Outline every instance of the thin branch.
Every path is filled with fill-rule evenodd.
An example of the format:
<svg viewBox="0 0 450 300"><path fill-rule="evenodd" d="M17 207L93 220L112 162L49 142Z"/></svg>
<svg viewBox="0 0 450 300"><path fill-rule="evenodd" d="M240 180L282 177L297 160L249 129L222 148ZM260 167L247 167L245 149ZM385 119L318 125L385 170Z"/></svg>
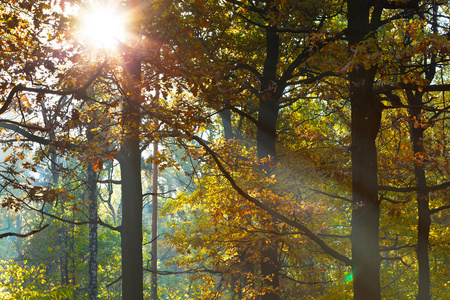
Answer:
<svg viewBox="0 0 450 300"><path fill-rule="evenodd" d="M150 195L154 196L152 195L162 196L166 194L169 194L173 192L176 192L176 190L168 190L170 191L155 193L151 192L143 194L142 197L150 196Z"/></svg>
<svg viewBox="0 0 450 300"><path fill-rule="evenodd" d="M120 184L118 185L122 184L122 181L120 180L94 180L95 183L108 184Z"/></svg>
<svg viewBox="0 0 450 300"><path fill-rule="evenodd" d="M158 270L156 271L148 268L144 268L143 270L152 273L156 273L159 275L168 275L187 274L205 273L216 274L222 274L225 272L221 271L217 271L205 268L194 269L182 271L164 271Z"/></svg>
<svg viewBox="0 0 450 300"><path fill-rule="evenodd" d="M401 192L405 193L412 192L427 192L440 190L445 188L450 187L450 181L437 185L433 186L419 187L418 186L414 187L407 187L401 188L390 186L378 186L378 190L390 191L395 192Z"/></svg>
<svg viewBox="0 0 450 300"><path fill-rule="evenodd" d="M231 107L226 107L228 108L232 111L235 112L240 115L247 119L256 125L259 123L258 120L249 114L241 110L234 106L229 106Z"/></svg>
<svg viewBox="0 0 450 300"><path fill-rule="evenodd" d="M51 140L38 136L35 135L28 132L19 126L20 125L11 124L4 122L0 122L0 127L2 128L11 130L18 133L24 137L29 139L31 141L36 142L43 145L49 145L51 142Z"/></svg>
<svg viewBox="0 0 450 300"><path fill-rule="evenodd" d="M106 285L107 288L115 284L120 281L121 281L122 277L123 276L119 276L117 279L110 283Z"/></svg>
<svg viewBox="0 0 450 300"><path fill-rule="evenodd" d="M383 247L379 250L380 252L395 251L407 248L415 248L416 246L417 245L407 244L406 245L398 246Z"/></svg>
<svg viewBox="0 0 450 300"><path fill-rule="evenodd" d="M346 239L344 238L350 239L351 237L351 235L342 235L328 234L324 234L321 233L317 234L318 236L325 237L340 238Z"/></svg>
<svg viewBox="0 0 450 300"><path fill-rule="evenodd" d="M6 129L12 130L12 131L16 132L26 138L30 141L38 143L42 145L48 145L52 144L58 147L65 148L63 149L70 150L76 149L80 146L78 145L64 141L55 141L38 136L28 132L21 127L26 127L26 125L19 124L19 125L14 124L10 124L10 122L0 122L0 127Z"/></svg>
<svg viewBox="0 0 450 300"><path fill-rule="evenodd" d="M328 284L335 281L314 281L310 282L300 281L289 276L285 274L280 274L280 276L296 283L300 284L309 285L324 284Z"/></svg>
<svg viewBox="0 0 450 300"><path fill-rule="evenodd" d="M352 200L349 199L341 196L330 194L316 189L312 189L310 188L309 190L313 191L320 194L327 196L331 198L334 198L342 200L346 202L352 203Z"/></svg>
<svg viewBox="0 0 450 300"><path fill-rule="evenodd" d="M411 266L405 262L402 257L381 257L381 260L384 261L399 261L404 265L408 267Z"/></svg>
<svg viewBox="0 0 450 300"><path fill-rule="evenodd" d="M52 129L50 128L37 126L35 125L31 125L25 124L11 120L5 119L0 119L0 122L3 123L7 123L15 125L22 127L26 129L38 131L47 132Z"/></svg>
<svg viewBox="0 0 450 300"><path fill-rule="evenodd" d="M1 234L0 235L0 239L2 239L6 237L13 236L23 238L30 236L36 233L40 232L49 226L49 224L47 224L42 227L38 229L34 230L31 231L25 234L21 234L10 232L5 233Z"/></svg>
<svg viewBox="0 0 450 300"><path fill-rule="evenodd" d="M0 109L0 114L3 114L7 110L16 94L23 91L48 94L59 95L85 95L87 89L101 74L103 70L107 63L106 59L100 66L97 71L82 87L75 89L63 91L53 90L46 88L39 88L27 87L21 84L16 85L9 93L6 100L3 105Z"/></svg>
<svg viewBox="0 0 450 300"><path fill-rule="evenodd" d="M88 221L73 221L62 218L49 213L44 211L42 208L40 209L35 208L25 203L29 210L30 209L37 212L41 213L41 214L57 220L63 222L75 225L79 225L96 224L103 226L107 228L115 231L120 232L121 226L113 226L108 224L104 222L99 218L96 222Z"/></svg>
<svg viewBox="0 0 450 300"><path fill-rule="evenodd" d="M450 209L450 205L447 205L443 206L433 209L430 210L430 214L433 214L441 211L446 209Z"/></svg>
<svg viewBox="0 0 450 300"><path fill-rule="evenodd" d="M162 233L160 234L148 242L143 244L143 246L150 244L155 241L161 236L165 234L166 233Z"/></svg>

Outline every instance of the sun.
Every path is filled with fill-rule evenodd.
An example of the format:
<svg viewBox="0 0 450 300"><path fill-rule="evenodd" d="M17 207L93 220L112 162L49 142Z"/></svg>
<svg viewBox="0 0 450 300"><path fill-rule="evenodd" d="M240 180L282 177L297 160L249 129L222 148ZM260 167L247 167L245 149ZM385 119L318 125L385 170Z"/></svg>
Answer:
<svg viewBox="0 0 450 300"><path fill-rule="evenodd" d="M84 12L80 12L80 33L82 41L89 46L99 49L103 49L106 50L114 48L124 40L125 24L124 16L119 12L118 8L105 5L94 5Z"/></svg>

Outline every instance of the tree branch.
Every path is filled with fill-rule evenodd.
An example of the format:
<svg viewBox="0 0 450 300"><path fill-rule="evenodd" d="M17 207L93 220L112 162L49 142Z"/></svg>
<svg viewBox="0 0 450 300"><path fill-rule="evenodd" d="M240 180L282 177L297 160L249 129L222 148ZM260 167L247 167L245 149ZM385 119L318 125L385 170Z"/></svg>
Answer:
<svg viewBox="0 0 450 300"><path fill-rule="evenodd" d="M85 95L87 89L101 74L103 70L107 63L106 59L100 66L97 71L82 87L75 89L65 91L61 91L53 90L46 88L40 88L26 87L21 84L16 85L9 93L6 100L3 105L0 109L0 114L3 114L7 110L16 94L22 91L40 93L58 95Z"/></svg>
<svg viewBox="0 0 450 300"><path fill-rule="evenodd" d="M310 189L312 188L308 189L319 194L321 194L327 196L331 198L334 198L342 200L346 202L352 203L352 200L349 199L341 196L335 195L330 194L316 189Z"/></svg>
<svg viewBox="0 0 450 300"><path fill-rule="evenodd" d="M72 150L77 148L79 147L78 145L63 141L52 141L52 140L41 137L28 132L21 127L27 127L21 124L12 124L12 122L6 121L2 121L4 122L0 122L0 127L3 128L11 130L34 142L38 143L42 145L47 145L52 144L58 147L61 147L68 150Z"/></svg>
<svg viewBox="0 0 450 300"><path fill-rule="evenodd" d="M38 136L32 134L28 132L22 128L18 125L8 123L4 122L0 122L0 127L2 128L11 130L18 133L24 137L29 139L31 141L36 142L43 145L47 145L51 143L51 140Z"/></svg>
<svg viewBox="0 0 450 300"><path fill-rule="evenodd" d="M21 234L10 232L5 233L1 234L0 235L0 239L2 239L6 237L13 236L23 238L30 236L36 233L40 232L49 226L49 224L47 224L42 227L38 229L34 230L31 231L25 234Z"/></svg>
<svg viewBox="0 0 450 300"><path fill-rule="evenodd" d="M401 188L390 186L378 186L378 190L390 191L395 192L401 192L405 193L412 192L427 192L440 190L445 188L450 187L450 181L437 185L433 186L419 187L418 186L414 187L407 187Z"/></svg>
<svg viewBox="0 0 450 300"><path fill-rule="evenodd" d="M56 216L44 211L43 209L37 209L25 203L26 206L30 209L37 212L41 213L41 214L57 220L63 222L75 225L79 225L96 224L103 226L107 228L115 231L120 232L120 226L113 226L108 224L104 222L99 218L96 222L88 221L80 221L82 222L77 221L73 221L69 220Z"/></svg>
<svg viewBox="0 0 450 300"><path fill-rule="evenodd" d="M430 214L433 214L441 211L446 209L450 209L450 205L447 205L443 206L433 209L430 210Z"/></svg>
<svg viewBox="0 0 450 300"><path fill-rule="evenodd" d="M236 182L225 168L214 151L200 138L191 134L189 137L197 142L205 149L207 153L211 155L217 166L224 176L231 185L235 191L244 198L266 212L273 217L296 229L300 230L302 234L306 236L318 244L322 249L326 253L330 255L336 259L350 266L352 263L351 259L341 254L330 247L320 238L304 225L288 218L263 203L259 200L251 196L243 190Z"/></svg>

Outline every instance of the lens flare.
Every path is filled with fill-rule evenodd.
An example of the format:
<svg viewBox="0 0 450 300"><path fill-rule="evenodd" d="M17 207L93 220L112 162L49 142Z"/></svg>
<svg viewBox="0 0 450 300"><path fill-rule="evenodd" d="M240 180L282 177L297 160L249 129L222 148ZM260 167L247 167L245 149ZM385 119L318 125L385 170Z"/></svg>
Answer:
<svg viewBox="0 0 450 300"><path fill-rule="evenodd" d="M352 281L353 279L353 272L348 273L345 277L345 281L348 282Z"/></svg>
<svg viewBox="0 0 450 300"><path fill-rule="evenodd" d="M105 7L99 6L93 6L85 12L80 12L81 30L81 38L83 42L92 47L104 49L110 49L116 47L124 38L124 23L125 23L123 15L116 9L106 6Z"/></svg>

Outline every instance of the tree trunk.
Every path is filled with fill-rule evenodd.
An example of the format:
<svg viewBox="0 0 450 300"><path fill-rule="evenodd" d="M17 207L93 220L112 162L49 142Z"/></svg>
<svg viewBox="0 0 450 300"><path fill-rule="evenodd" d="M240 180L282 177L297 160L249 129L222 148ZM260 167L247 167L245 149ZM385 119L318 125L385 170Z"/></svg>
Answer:
<svg viewBox="0 0 450 300"><path fill-rule="evenodd" d="M430 264L429 263L429 238L431 223L431 212L429 208L429 193L426 191L418 191L416 195L417 199L418 218L417 233L417 257L419 273L419 279L417 300L431 300ZM424 151L423 141L425 128L421 124L421 109L409 109L411 121L410 134L414 155L419 158ZM414 166L415 179L417 187L427 187L425 168L422 161L417 160ZM406 92L409 106L423 106L423 92L414 92L410 90ZM436 72L436 54L432 54L430 63L426 69L425 73L425 79L431 83L435 76ZM433 2L432 17L432 29L433 33L438 34L438 19L437 21L438 8L437 4ZM419 126L415 126L415 121L417 121Z"/></svg>
<svg viewBox="0 0 450 300"><path fill-rule="evenodd" d="M122 271L122 300L143 300L143 266L142 243L143 239L142 228L142 189L141 166L140 134L141 112L141 62L134 50L134 45L139 42L139 30L138 17L132 15L139 13L141 0L129 0L126 8L132 17L127 27L129 36L128 47L123 56L124 60L124 78L123 82L124 88L122 114L122 135L121 148L118 157L121 174L121 190L122 194L121 209L121 231Z"/></svg>
<svg viewBox="0 0 450 300"><path fill-rule="evenodd" d="M62 222L59 227L57 231L58 234L57 243L59 247L59 258L60 278L60 282L61 286L68 285L70 281L69 278L68 263L67 240L67 230L66 223ZM59 173L57 167L57 156L52 152L50 156L51 162L52 184L52 188L57 188L58 183L59 179ZM65 203L61 202L60 204L59 202L62 217L65 212ZM54 136L51 135L51 138L54 139ZM58 201L56 201L56 206L58 203Z"/></svg>
<svg viewBox="0 0 450 300"><path fill-rule="evenodd" d="M95 223L89 223L89 251L88 272L89 276L88 287L88 295L90 300L98 300L98 288L97 275L98 267L97 263L98 249L98 225ZM97 183L94 181L97 179L97 175L93 168L91 163L89 163L87 169L87 199L89 210L89 218L90 222L97 222L98 218L98 214Z"/></svg>
<svg viewBox="0 0 450 300"><path fill-rule="evenodd" d="M158 222L158 195L157 197L158 189L158 164L156 159L156 155L158 151L158 142L154 140L153 145L153 155L154 155L152 179L152 233L151 238L152 242L151 247L151 268L152 272L151 277L151 300L158 300L157 285L157 264L158 260L157 251Z"/></svg>
<svg viewBox="0 0 450 300"><path fill-rule="evenodd" d="M352 245L352 266L354 299L361 300L376 300L381 299L380 282L379 227L380 209L379 207L377 175L377 151L375 143L381 120L381 106L373 91L373 84L376 68L366 69L362 66L356 66L350 75L350 85L352 148L351 158L352 162L352 190L353 202L351 239ZM365 0L348 0L348 36L350 52L353 46L364 40L369 33L370 13L370 7L371 1Z"/></svg>
<svg viewBox="0 0 450 300"><path fill-rule="evenodd" d="M380 212L378 196L377 173L377 152L375 142L381 119L381 109L370 100L370 87L351 87L352 115L352 188L353 202L351 239L352 245L352 259L354 299L368 300L381 298L380 287L380 266L379 243L379 222Z"/></svg>
<svg viewBox="0 0 450 300"><path fill-rule="evenodd" d="M417 239L417 257L419 272L419 282L417 300L431 300L430 285L429 245L429 237L431 222L431 213L429 207L429 193L426 191L418 191L416 195L417 199L418 216ZM420 160L420 157L424 150L423 144L424 130L425 130L421 125L421 109L409 109L411 121L410 130L410 135L414 154L416 158L414 166L414 173L417 187L427 187L425 170L423 164ZM419 92L414 93L411 91L407 91L408 104L412 106L419 106L423 105L422 96L423 98L423 93Z"/></svg>
<svg viewBox="0 0 450 300"><path fill-rule="evenodd" d="M274 291L267 292L262 295L262 300L276 300L280 299L279 290L278 292L279 284L279 273L278 250L279 246L277 240L270 240L264 245L262 245L263 250L262 251L261 272L264 279L263 282L263 287L270 287Z"/></svg>
<svg viewBox="0 0 450 300"><path fill-rule="evenodd" d="M219 115L221 118L223 127L223 131L225 140L235 139L234 138L233 130L232 128L231 115L231 111L230 109L227 109L219 111Z"/></svg>
<svg viewBox="0 0 450 300"><path fill-rule="evenodd" d="M141 62L130 52L124 67L126 95L124 97L122 112L122 143L120 152L118 158L120 164L121 178L122 204L121 244L122 256L122 299L127 300L139 300L143 299L143 283L142 228L142 194L141 171L141 152L139 147L140 137L139 131L140 129L140 82Z"/></svg>
<svg viewBox="0 0 450 300"><path fill-rule="evenodd" d="M417 192L418 216L418 227L417 256L419 271L419 283L417 300L431 300L430 283L429 247L429 237L431 222L431 215L429 207L429 198L427 192ZM426 186L425 173L423 168L415 166L415 171L417 186Z"/></svg>
<svg viewBox="0 0 450 300"><path fill-rule="evenodd" d="M276 149L276 127L279 107L278 102L276 82L276 75L279 56L279 46L280 42L278 33L273 28L267 28L266 33L266 47L267 55L264 64L263 76L261 80L261 92L258 110L257 143L257 153L259 161L266 160L261 166L268 176L277 160ZM270 290L262 295L262 300L279 300L279 274L280 272L277 252L278 250L278 242L271 235L267 234L267 240L263 241L261 257L261 273L263 277L263 288L268 287Z"/></svg>
<svg viewBox="0 0 450 300"><path fill-rule="evenodd" d="M136 136L131 136L127 133L124 137L121 151L120 166L121 171L122 209L121 239L122 261L122 299L136 300L143 299L143 268L142 245L142 196L140 156L139 141Z"/></svg>

